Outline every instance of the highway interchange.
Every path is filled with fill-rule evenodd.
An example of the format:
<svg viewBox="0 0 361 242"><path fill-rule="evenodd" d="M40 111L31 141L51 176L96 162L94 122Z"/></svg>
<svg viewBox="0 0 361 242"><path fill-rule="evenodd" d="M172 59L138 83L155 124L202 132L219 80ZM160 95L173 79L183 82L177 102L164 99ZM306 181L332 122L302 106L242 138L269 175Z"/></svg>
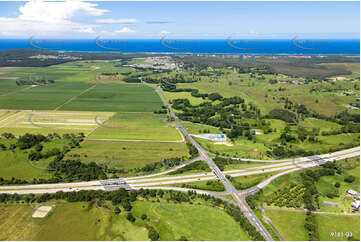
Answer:
<svg viewBox="0 0 361 242"><path fill-rule="evenodd" d="M82 190L112 190L121 188L132 189L139 189L143 188L152 189L158 189L186 191L193 190L199 193L212 195L232 203L238 206L246 218L253 224L266 240L274 240L246 202L245 197L254 193L268 185L271 181L283 175L296 171L321 165L329 161L340 160L353 157L360 156L360 147L353 148L332 153L309 157L304 157L292 159L276 160L264 160L248 159L229 157L228 158L240 160L248 162L255 162L270 163L269 165L265 165L249 168L221 171L209 155L215 155L202 148L188 133L181 124L176 116L173 112L159 87L156 88L163 102L168 109L169 113L176 123L179 130L181 131L185 138L195 146L199 153L199 157L193 159L181 165L156 174L125 178L112 179L84 182L68 183L46 184L11 186L0 186L0 193L23 194L34 193L54 193L59 191L68 192ZM271 176L257 185L244 191L238 191L227 178L226 175L233 177L274 172L281 171L275 175ZM167 187L166 185L199 181L213 180L211 179L217 179L221 181L225 188L225 192L220 193L177 187ZM206 162L211 170L211 172L199 173L195 174L172 176L168 174L194 162L198 160L202 160ZM222 194L229 194L233 196L234 201L218 196Z"/></svg>

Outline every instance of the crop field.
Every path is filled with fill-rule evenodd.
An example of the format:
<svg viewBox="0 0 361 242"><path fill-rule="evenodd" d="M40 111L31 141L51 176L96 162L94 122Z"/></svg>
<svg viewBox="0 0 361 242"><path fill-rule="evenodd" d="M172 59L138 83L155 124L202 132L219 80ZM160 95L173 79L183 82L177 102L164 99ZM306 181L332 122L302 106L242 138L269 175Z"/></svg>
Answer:
<svg viewBox="0 0 361 242"><path fill-rule="evenodd" d="M2 95L6 95L8 93L14 92L21 89L25 89L27 87L23 87L17 86L14 80L6 79L5 78L7 77L2 77L0 74L0 96ZM5 79L2 79L3 78Z"/></svg>
<svg viewBox="0 0 361 242"><path fill-rule="evenodd" d="M107 61L75 61L67 63L45 67L6 67L0 69L0 77L17 77L18 79L33 80L39 78L52 79L56 81L75 82L94 82L95 77L99 75L103 72L117 72L119 73L132 72L135 70L133 68L125 67L114 67L118 63Z"/></svg>
<svg viewBox="0 0 361 242"><path fill-rule="evenodd" d="M142 84L121 84L119 85L99 85L85 93L75 98L75 99L61 107L62 110L95 111L120 112L152 112L160 108L162 104L160 98L152 88Z"/></svg>
<svg viewBox="0 0 361 242"><path fill-rule="evenodd" d="M178 239L183 236L190 240L223 240L227 241L244 240L249 240L248 236L232 218L223 211L206 206L198 206L166 205L179 210L186 210L182 213L165 210L159 203L155 203L138 201L133 206L133 214L136 220L133 224L126 219L126 212L122 212L117 215L94 207L89 209L89 204L84 202L70 203L59 202L45 218L32 218L31 216L34 211L28 204L16 204L0 205L0 240L136 240L134 241L148 240L148 234L147 227L151 226L155 228L160 235L160 240L171 240ZM148 218L145 220L140 219L142 214L146 214ZM203 226L206 222L207 226Z"/></svg>
<svg viewBox="0 0 361 242"><path fill-rule="evenodd" d="M113 115L113 113L99 112L85 112L63 111L44 111L16 110L0 110L0 133L9 132L16 136L23 135L26 133L39 134L46 135L50 133L64 134L67 133L83 133L87 135L98 127L100 127L96 120L96 118L107 120Z"/></svg>
<svg viewBox="0 0 361 242"><path fill-rule="evenodd" d="M90 136L89 139L109 139L132 140L142 140L165 141L183 141L181 136L175 127L175 122L168 122L166 115L162 114L127 112L121 112L123 113L118 113L113 116L108 120L104 122L99 118L97 122L101 122L100 127L95 130Z"/></svg>
<svg viewBox="0 0 361 242"><path fill-rule="evenodd" d="M67 154L67 158L75 155L80 158L84 162L97 162L101 164L106 165L109 167L121 167L125 169L139 168L152 163L158 162L165 158L186 157L188 156L186 145L184 143L166 142L137 142L107 141L99 141L87 140L81 144L81 148L73 150Z"/></svg>
<svg viewBox="0 0 361 242"><path fill-rule="evenodd" d="M55 83L42 86L38 86L19 90L19 91L0 96L0 108L5 109L15 109L38 110L52 110L63 104L67 101L73 97L79 95L83 91L91 87L91 84L79 82L68 83L64 82L55 82Z"/></svg>
<svg viewBox="0 0 361 242"><path fill-rule="evenodd" d="M316 214L317 225L321 241L327 241L331 240L334 241L347 240L346 233L352 232L353 236L356 240L359 240L360 236L359 228L360 224L360 219L359 215L323 214ZM273 210L266 210L266 215L271 219L273 223L286 240L297 241L303 241L308 240L307 232L304 227L306 213L301 211ZM343 237L333 236L331 235L336 232L343 232Z"/></svg>
<svg viewBox="0 0 361 242"><path fill-rule="evenodd" d="M114 111L133 112L152 112L160 108L161 101L153 89L144 85L140 84L100 85L94 85L84 82L55 82L57 83L23 89L0 96L0 108L7 109L47 110L61 108L61 110L92 111L105 111L110 112Z"/></svg>

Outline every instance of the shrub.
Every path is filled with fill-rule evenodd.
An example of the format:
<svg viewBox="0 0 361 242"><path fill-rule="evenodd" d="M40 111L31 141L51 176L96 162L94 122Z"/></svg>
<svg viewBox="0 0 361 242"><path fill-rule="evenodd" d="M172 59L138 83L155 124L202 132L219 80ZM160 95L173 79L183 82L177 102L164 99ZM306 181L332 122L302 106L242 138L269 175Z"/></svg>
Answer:
<svg viewBox="0 0 361 242"><path fill-rule="evenodd" d="M148 236L150 240L155 241L159 240L159 233L152 227L150 227L148 232Z"/></svg>
<svg viewBox="0 0 361 242"><path fill-rule="evenodd" d="M121 211L119 207L115 207L114 212L115 214L119 214Z"/></svg>
<svg viewBox="0 0 361 242"><path fill-rule="evenodd" d="M128 220L133 223L134 221L135 223L136 218L131 214L133 213L128 213L127 216L127 220Z"/></svg>
<svg viewBox="0 0 361 242"><path fill-rule="evenodd" d="M355 177L351 175L347 176L344 180L346 182L351 183L355 181Z"/></svg>

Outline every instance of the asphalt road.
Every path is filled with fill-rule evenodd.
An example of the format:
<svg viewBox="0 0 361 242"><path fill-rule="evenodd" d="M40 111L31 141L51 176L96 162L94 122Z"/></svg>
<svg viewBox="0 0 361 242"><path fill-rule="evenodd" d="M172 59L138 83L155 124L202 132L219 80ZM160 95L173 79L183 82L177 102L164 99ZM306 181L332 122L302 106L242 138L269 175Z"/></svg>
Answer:
<svg viewBox="0 0 361 242"><path fill-rule="evenodd" d="M288 173L324 164L329 161L339 160L360 155L360 147L353 148L332 153L315 156L292 159L276 160L266 160L244 159L232 157L226 157L229 158L254 162L271 162L269 163L283 162L279 164L272 164L263 166L225 171L222 172L208 155L209 153L194 140L182 126L177 118L169 106L159 87L157 89L164 103L177 124L179 130L183 133L184 137L196 147L199 153L199 157L193 159L181 165L159 173L149 175L125 178L110 179L97 181L69 183L45 184L10 186L0 186L0 193L16 193L20 194L39 193L54 193L58 191L69 192L83 190L115 190L120 188L131 189L138 189L142 188L187 191L191 190L201 194L208 194L231 202L239 206L240 209L247 218L260 232L264 236L266 240L273 240L271 236L245 201L246 196L254 193L268 185L272 181L277 178ZM237 191L224 175L237 176L241 176L271 172L285 170L265 180L253 187L243 191ZM208 180L218 178L223 184L226 190L225 192L219 193L186 188L164 187L164 185L169 184ZM194 162L198 160L204 160L211 169L212 172L188 175L160 177ZM236 202L227 199L219 196L221 194L231 194Z"/></svg>
<svg viewBox="0 0 361 242"><path fill-rule="evenodd" d="M244 196L239 195L237 190L226 177L219 168L214 162L208 155L207 151L200 146L188 133L180 123L178 119L170 107L161 90L158 85L157 89L161 98L163 102L167 108L171 116L175 121L179 130L181 131L187 140L193 144L196 148L200 154L200 158L206 162L212 171L215 175L223 184L227 192L229 192L235 200L240 209L250 222L262 235L265 239L269 241L274 240L270 234L263 225L246 202Z"/></svg>
<svg viewBox="0 0 361 242"><path fill-rule="evenodd" d="M171 184L210 180L218 177L212 172L200 173L187 175L161 176L159 175L168 173L184 166L182 165L163 172L150 175L126 178L121 178L84 182L62 183L48 184L22 185L0 186L0 193L33 193L35 192L40 193L62 191L87 190L92 189L103 189L110 190L122 187L128 189L137 189L141 187L146 188L153 189L155 188L149 186L155 186ZM325 162L344 159L359 156L360 152L359 149L350 149L324 155L322 155L323 158L318 157L308 158L309 162L286 162L278 164L270 164L270 165L224 171L221 173L234 177L258 174L263 174L275 171L284 171L265 180L254 187L246 190L249 194L265 187L273 180L285 174L299 170L305 169L324 164ZM231 194L234 190L230 190L223 192L226 194ZM194 162L194 160L190 160L187 164ZM337 158L334 154L338 154Z"/></svg>

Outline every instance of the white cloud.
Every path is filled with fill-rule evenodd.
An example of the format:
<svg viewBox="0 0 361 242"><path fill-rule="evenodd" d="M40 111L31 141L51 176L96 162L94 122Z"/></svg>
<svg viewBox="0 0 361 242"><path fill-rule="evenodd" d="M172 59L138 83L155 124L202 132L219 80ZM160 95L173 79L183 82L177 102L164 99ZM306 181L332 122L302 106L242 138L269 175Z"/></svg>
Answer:
<svg viewBox="0 0 361 242"><path fill-rule="evenodd" d="M107 23L112 24L116 23L125 24L135 23L137 22L136 19L97 19L96 22L99 23Z"/></svg>
<svg viewBox="0 0 361 242"><path fill-rule="evenodd" d="M32 35L41 36L55 36L63 34L86 33L95 33L94 29L95 25L73 22L72 19L75 15L79 13L86 16L100 16L109 11L107 10L97 8L97 4L88 2L84 2L77 0L69 0L62 2L45 2L41 0L27 2L19 8L20 15L15 18L8 18L0 17L0 35L11 36L34 36Z"/></svg>
<svg viewBox="0 0 361 242"><path fill-rule="evenodd" d="M116 34L125 33L136 33L136 31L127 27L122 27L124 28L115 31Z"/></svg>

